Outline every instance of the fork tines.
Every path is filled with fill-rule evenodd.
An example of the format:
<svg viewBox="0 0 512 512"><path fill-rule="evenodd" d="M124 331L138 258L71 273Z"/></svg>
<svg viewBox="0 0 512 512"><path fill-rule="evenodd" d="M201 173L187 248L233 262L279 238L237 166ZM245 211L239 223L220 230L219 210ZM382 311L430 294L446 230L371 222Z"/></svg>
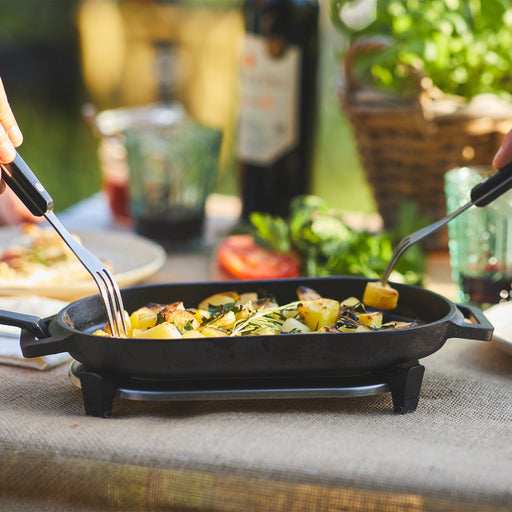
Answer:
<svg viewBox="0 0 512 512"><path fill-rule="evenodd" d="M100 291L106 309L108 320L113 336L122 337L127 334L127 327L124 312L124 308L120 291L116 281L110 270L105 267L101 271L96 273L94 279Z"/></svg>
<svg viewBox="0 0 512 512"><path fill-rule="evenodd" d="M111 271L95 256L76 240L62 224L53 212L49 212L44 215L89 273L90 273L97 285L105 306L108 320L111 330L113 336L122 337L128 333L127 324L124 312L124 307L119 287Z"/></svg>

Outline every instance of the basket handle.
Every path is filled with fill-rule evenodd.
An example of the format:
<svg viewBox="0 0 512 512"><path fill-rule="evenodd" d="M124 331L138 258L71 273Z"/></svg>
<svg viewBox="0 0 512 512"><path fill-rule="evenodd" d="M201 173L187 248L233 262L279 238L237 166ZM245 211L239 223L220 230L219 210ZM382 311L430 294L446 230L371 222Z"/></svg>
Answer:
<svg viewBox="0 0 512 512"><path fill-rule="evenodd" d="M353 41L346 50L343 61L343 68L345 80L345 94L348 98L363 87L354 72L355 63L358 57L364 54L374 52L380 52L392 46L393 42L389 37L381 36L363 36ZM430 79L424 75L419 69L414 66L408 65L410 73L417 87L417 93L411 101L422 123L427 123L433 119L433 115L428 107L432 100L441 97L442 93L435 87Z"/></svg>
<svg viewBox="0 0 512 512"><path fill-rule="evenodd" d="M350 44L345 53L343 61L343 67L346 86L346 90L349 92L354 92L360 89L360 84L356 76L353 71L356 60L357 61L358 57L367 53L379 52L390 47L390 42L388 38L382 37L363 37L357 39Z"/></svg>

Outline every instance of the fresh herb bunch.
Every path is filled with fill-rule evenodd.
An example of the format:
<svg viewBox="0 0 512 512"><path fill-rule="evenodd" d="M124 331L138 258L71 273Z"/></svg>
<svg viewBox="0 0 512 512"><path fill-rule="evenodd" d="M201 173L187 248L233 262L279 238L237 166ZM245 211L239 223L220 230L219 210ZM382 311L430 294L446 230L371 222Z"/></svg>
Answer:
<svg viewBox="0 0 512 512"><path fill-rule="evenodd" d="M444 93L457 95L470 99L480 93L491 93L506 99L511 99L512 81L512 0L330 0L330 15L333 25L346 35L351 42L362 36L384 36L390 39L390 49L361 58L357 70L362 76L371 79L373 84L383 89L402 92L411 92L412 82L406 70L412 65L430 79ZM365 4L363 19L368 23L356 27L354 14Z"/></svg>
<svg viewBox="0 0 512 512"><path fill-rule="evenodd" d="M419 217L415 206L410 203L404 203L395 230L375 233L354 230L344 222L342 213L336 210L332 210L324 200L316 196L300 196L292 201L288 219L257 212L251 214L252 233L257 243L271 250L288 253L293 251L299 258L302 265L302 274L309 276L350 275L377 278L381 277L392 255L393 249L399 239L428 223L425 218ZM419 245L410 248L400 259L390 280L412 284L422 284L426 256Z"/></svg>

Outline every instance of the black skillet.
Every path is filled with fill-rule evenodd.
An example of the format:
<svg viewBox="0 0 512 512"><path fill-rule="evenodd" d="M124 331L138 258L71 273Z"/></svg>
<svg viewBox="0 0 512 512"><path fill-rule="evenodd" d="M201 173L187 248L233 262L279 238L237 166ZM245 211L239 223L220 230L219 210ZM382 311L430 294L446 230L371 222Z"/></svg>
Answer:
<svg viewBox="0 0 512 512"><path fill-rule="evenodd" d="M54 317L43 320L31 316L0 312L0 323L22 327L21 347L25 358L69 351L73 358L93 370L128 375L133 377L167 379L229 377L298 376L324 376L374 370L421 359L440 349L448 338L490 340L493 328L479 309L455 304L440 295L415 286L394 284L400 295L398 306L387 319L417 319L422 325L409 328L384 331L349 333L322 333L165 340L109 338L90 334L105 324L104 306L99 296L90 297L70 304ZM339 277L286 279L275 281L246 281L136 286L122 290L126 310L132 311L151 302L164 303L183 301L186 307L196 307L201 300L215 293L232 290L240 293L264 290L274 295L279 304L283 304L297 299L296 289L301 285L313 288L323 296L340 300L352 296L361 297L368 280L363 278Z"/></svg>
<svg viewBox="0 0 512 512"><path fill-rule="evenodd" d="M287 375L325 375L359 371L368 371L424 358L441 348L446 340L453 337L486 340L491 339L493 328L480 310L466 306L456 305L444 297L418 287L394 284L400 295L399 303L393 315L419 321L421 325L405 329L375 332L308 334L286 334L275 336L254 336L177 340L114 339L90 334L105 324L105 311L99 295L72 303L53 318L43 320L25 315L3 312L0 316L0 322L22 327L21 346L25 358L66 352L91 369L151 378L191 378ZM303 285L316 289L322 296L341 300L351 296L361 298L368 279L347 277L329 277L266 281L247 281L146 286L128 288L121 291L125 307L130 312L151 302L165 303L183 301L187 307L195 307L203 299L212 294L230 289L240 292L255 291L262 288L274 295L280 304L296 300L296 287ZM1 164L3 178L34 215L43 215L54 203L19 155L13 164ZM484 206L512 187L512 164L473 188L471 200L477 206ZM470 324L464 320L471 317L477 324Z"/></svg>

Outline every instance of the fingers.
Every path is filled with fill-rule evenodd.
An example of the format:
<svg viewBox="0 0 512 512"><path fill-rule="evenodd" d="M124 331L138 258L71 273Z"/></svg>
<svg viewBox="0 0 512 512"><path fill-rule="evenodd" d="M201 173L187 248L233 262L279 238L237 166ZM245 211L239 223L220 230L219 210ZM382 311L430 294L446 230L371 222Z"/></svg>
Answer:
<svg viewBox="0 0 512 512"><path fill-rule="evenodd" d="M512 162L512 129L505 136L502 142L501 146L494 157L492 164L494 168L499 169L503 168L508 164Z"/></svg>
<svg viewBox="0 0 512 512"><path fill-rule="evenodd" d="M0 162L5 163L10 163L16 156L15 147L19 146L23 141L23 137L10 107L4 87L0 77Z"/></svg>
<svg viewBox="0 0 512 512"><path fill-rule="evenodd" d="M15 225L24 222L39 222L41 218L33 216L22 202L16 196L10 189L7 189L5 193L0 196L0 225Z"/></svg>

